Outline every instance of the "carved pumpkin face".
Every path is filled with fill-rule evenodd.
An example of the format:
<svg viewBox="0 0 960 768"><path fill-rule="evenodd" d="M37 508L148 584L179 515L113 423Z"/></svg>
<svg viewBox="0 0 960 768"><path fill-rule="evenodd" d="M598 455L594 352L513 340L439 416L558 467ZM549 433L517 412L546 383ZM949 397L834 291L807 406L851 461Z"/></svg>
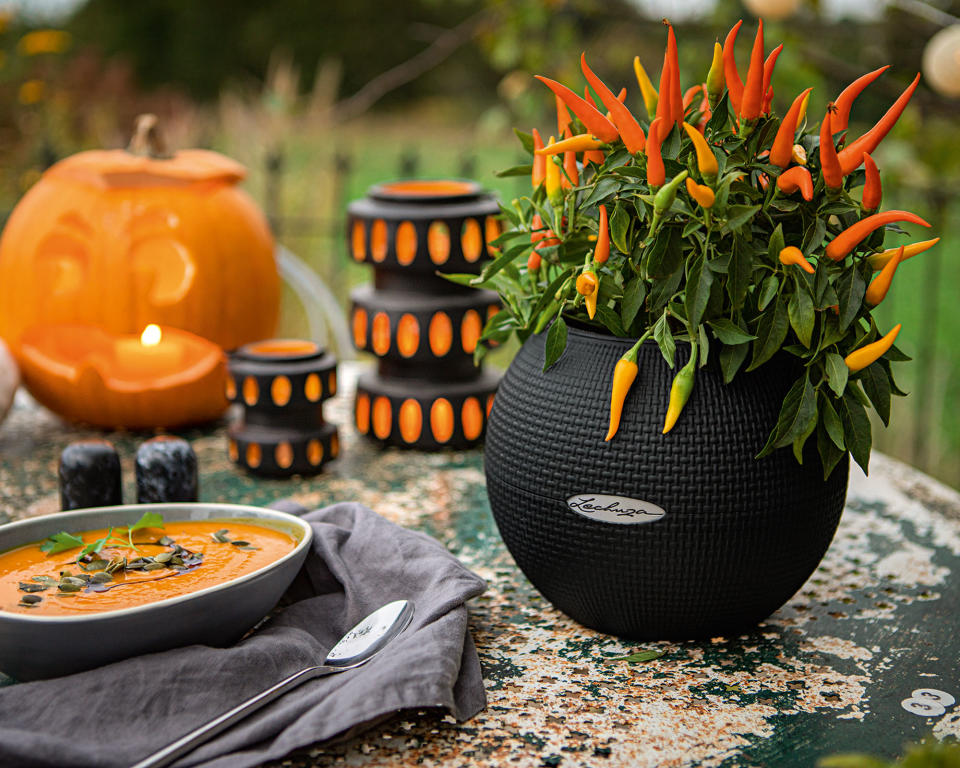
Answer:
<svg viewBox="0 0 960 768"><path fill-rule="evenodd" d="M170 158L156 159L119 150L83 152L53 165L16 206L0 239L0 333L16 350L22 333L37 324L88 324L113 334L138 334L149 322L184 329L230 349L273 335L279 311L280 285L273 254L274 244L265 220L251 199L235 185L246 175L243 167L218 153L202 150L183 150Z"/></svg>

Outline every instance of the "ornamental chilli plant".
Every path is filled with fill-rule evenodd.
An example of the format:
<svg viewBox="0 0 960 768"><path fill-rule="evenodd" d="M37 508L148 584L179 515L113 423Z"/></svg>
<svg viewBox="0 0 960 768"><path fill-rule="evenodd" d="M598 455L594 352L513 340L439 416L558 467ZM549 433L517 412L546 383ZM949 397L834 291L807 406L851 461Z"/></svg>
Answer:
<svg viewBox="0 0 960 768"><path fill-rule="evenodd" d="M505 307L485 325L482 339L493 344L547 330L545 370L564 352L568 323L638 340L613 370L597 373L611 378L611 412L606 440L616 439L626 399L636 377L638 345L654 339L672 369L678 341L691 344L691 362L677 371L662 432L670 432L695 386L697 373L713 355L726 383L773 360L795 366L797 375L758 459L788 445L802 463L807 440L814 439L827 478L847 451L866 471L871 445L870 406L887 425L892 395L902 395L891 374L891 362L909 360L893 343L900 326L886 332L878 328L871 311L888 294L898 265L936 243L935 239L884 250L885 234L905 235L901 223L929 227L918 215L904 211L881 211L880 175L872 154L905 109L918 84L919 74L871 130L854 139L846 131L855 98L887 68L864 75L841 92L817 121L808 121L809 88L794 96L782 118L773 113L774 66L782 45L765 56L762 20L758 23L746 76L742 79L733 53L741 21L716 48L704 81L682 91L674 31L667 21L667 48L656 91L639 59L632 62L647 115L640 117L580 59L587 86L583 97L558 82L539 76L557 98L557 139L542 140L540 132L516 133L533 160L500 175L531 175L532 191L502 209L509 228L494 242L498 254L479 275L449 275L456 282L497 289Z"/></svg>

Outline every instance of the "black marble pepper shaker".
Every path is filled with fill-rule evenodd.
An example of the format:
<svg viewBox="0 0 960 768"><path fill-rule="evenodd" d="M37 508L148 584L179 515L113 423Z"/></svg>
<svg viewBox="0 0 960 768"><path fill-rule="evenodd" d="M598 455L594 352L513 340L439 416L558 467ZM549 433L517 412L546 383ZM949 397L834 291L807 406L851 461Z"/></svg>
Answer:
<svg viewBox="0 0 960 768"><path fill-rule="evenodd" d="M198 468L196 455L188 442L184 439L172 436L158 436L143 443L138 449L135 462L137 497L138 503L179 502L194 502L198 500Z"/></svg>
<svg viewBox="0 0 960 768"><path fill-rule="evenodd" d="M118 505L123 504L121 468L119 457L114 446L106 440L92 439L71 443L62 451L59 466L59 478L61 507L64 511L83 508Z"/></svg>

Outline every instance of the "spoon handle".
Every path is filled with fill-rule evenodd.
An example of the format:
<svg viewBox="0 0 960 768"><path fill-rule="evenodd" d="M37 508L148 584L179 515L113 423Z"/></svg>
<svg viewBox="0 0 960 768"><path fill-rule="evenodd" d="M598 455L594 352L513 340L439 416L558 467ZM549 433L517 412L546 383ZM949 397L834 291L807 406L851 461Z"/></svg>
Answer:
<svg viewBox="0 0 960 768"><path fill-rule="evenodd" d="M305 681L339 672L345 669L327 666L312 666L297 672L180 738L136 764L131 768L162 768L244 718Z"/></svg>

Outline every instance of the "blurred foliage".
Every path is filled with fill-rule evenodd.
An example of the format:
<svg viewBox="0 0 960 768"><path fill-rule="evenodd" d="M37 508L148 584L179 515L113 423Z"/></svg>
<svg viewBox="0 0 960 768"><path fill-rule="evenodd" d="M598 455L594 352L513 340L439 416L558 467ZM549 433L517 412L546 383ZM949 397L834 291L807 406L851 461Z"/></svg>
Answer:
<svg viewBox="0 0 960 768"><path fill-rule="evenodd" d="M906 746L904 756L897 761L890 761L866 754L856 753L848 753L833 755L823 758L817 762L817 768L960 768L960 743L954 740L941 742L931 737L919 743Z"/></svg>

